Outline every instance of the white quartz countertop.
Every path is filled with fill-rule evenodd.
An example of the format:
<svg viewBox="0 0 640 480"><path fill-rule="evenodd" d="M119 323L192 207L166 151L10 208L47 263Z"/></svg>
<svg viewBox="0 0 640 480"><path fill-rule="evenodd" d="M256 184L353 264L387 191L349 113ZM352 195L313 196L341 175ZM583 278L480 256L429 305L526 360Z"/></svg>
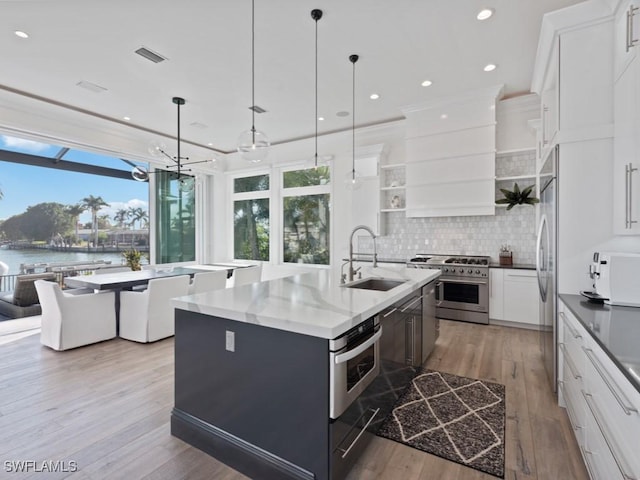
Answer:
<svg viewBox="0 0 640 480"><path fill-rule="evenodd" d="M340 286L339 276L329 270L300 274L233 288L222 289L171 299L175 308L297 333L329 339L335 338L441 275L438 270L401 268L382 266L371 270L362 277L380 277L388 279L404 280L404 283L387 291L375 291Z"/></svg>

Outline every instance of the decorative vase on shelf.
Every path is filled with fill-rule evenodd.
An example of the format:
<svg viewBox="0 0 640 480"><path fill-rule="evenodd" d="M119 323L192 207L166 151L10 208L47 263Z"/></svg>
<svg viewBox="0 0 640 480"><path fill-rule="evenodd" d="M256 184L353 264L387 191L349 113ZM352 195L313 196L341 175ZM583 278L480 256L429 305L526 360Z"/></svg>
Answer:
<svg viewBox="0 0 640 480"><path fill-rule="evenodd" d="M512 265L513 263L513 255L508 245L502 245L500 249L499 256L499 264L502 265Z"/></svg>
<svg viewBox="0 0 640 480"><path fill-rule="evenodd" d="M401 200L399 196L398 195L394 195L391 199L390 202L391 208L400 208L401 202Z"/></svg>

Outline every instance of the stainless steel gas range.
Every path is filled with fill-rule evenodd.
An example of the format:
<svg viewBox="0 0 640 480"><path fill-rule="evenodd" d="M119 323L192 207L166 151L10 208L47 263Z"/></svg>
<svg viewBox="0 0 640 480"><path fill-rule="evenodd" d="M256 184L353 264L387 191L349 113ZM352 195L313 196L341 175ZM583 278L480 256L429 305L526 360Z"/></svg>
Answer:
<svg viewBox="0 0 640 480"><path fill-rule="evenodd" d="M470 256L423 254L418 254L406 263L409 268L420 268L437 269L442 272L436 284L436 318L457 320L485 324L489 323L489 256Z"/></svg>

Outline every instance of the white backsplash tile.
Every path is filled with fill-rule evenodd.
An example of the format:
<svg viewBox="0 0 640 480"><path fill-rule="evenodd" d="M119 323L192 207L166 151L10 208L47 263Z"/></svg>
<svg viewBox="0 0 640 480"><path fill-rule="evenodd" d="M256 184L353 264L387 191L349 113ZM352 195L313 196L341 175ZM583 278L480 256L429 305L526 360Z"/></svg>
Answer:
<svg viewBox="0 0 640 480"><path fill-rule="evenodd" d="M403 212L384 213L381 220L387 224L382 227L388 234L377 239L378 252L380 258L408 259L417 253L432 253L474 255L489 255L497 264L501 244L508 244L513 252L513 263L530 264L535 263L536 219L536 207L529 205L519 205L508 211L504 208L497 208L494 216L407 218ZM496 176L501 177L535 173L535 152L519 152L511 154L501 154L496 157ZM363 236L358 239L360 252L372 251L372 239Z"/></svg>

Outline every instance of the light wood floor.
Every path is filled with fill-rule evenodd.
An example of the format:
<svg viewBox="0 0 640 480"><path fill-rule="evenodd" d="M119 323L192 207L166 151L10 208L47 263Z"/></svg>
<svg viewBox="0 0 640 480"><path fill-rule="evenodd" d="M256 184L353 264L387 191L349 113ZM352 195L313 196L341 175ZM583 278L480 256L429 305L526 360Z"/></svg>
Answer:
<svg viewBox="0 0 640 480"><path fill-rule="evenodd" d="M0 478L145 479L199 479L238 480L247 478L170 435L169 418L173 402L173 338L144 346L119 339L65 352L54 352L40 345L38 334L0 346ZM506 480L541 479L588 479L565 412L557 406L549 389L539 353L537 332L510 328L442 321L438 346L425 366L450 373L495 381L506 384L507 425L506 430ZM495 479L490 476L377 436L349 476L349 480L364 479L402 480L423 479ZM75 461L79 467L76 473L41 474L9 474L3 469L6 460Z"/></svg>

